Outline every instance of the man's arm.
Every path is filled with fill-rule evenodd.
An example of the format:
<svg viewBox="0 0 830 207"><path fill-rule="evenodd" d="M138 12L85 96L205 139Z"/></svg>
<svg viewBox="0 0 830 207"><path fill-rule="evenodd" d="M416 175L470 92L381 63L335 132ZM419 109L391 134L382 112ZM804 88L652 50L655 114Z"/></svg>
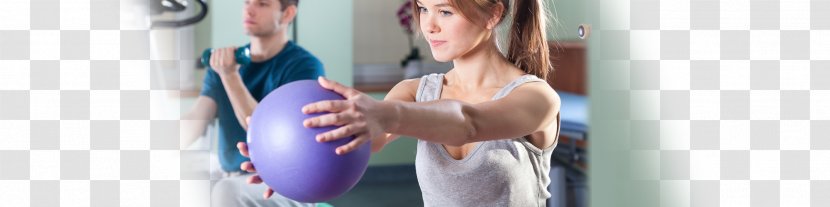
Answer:
<svg viewBox="0 0 830 207"><path fill-rule="evenodd" d="M236 63L234 55L236 48L232 47L227 48L215 49L211 56L210 63L211 68L217 73L220 78L239 124L245 129L247 130L247 124L244 119L249 116L250 116L258 103L249 92L242 79L239 73L239 69L240 65Z"/></svg>
<svg viewBox="0 0 830 207"><path fill-rule="evenodd" d="M245 85L239 73L231 73L220 77L226 91L231 104L235 115L239 123L243 129L247 130L247 123L245 122L245 118L251 116L258 103L253 97Z"/></svg>
<svg viewBox="0 0 830 207"><path fill-rule="evenodd" d="M208 125L213 121L216 116L217 107L215 102L212 98L205 96L198 96L194 105L188 113L183 116L181 121L182 130L180 142L180 149L184 149L191 144L197 139L204 134Z"/></svg>

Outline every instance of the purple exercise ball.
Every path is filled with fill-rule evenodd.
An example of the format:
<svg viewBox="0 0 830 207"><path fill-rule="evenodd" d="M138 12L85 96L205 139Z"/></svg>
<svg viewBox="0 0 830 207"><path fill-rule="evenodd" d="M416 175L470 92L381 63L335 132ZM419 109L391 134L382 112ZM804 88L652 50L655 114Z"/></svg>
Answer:
<svg viewBox="0 0 830 207"><path fill-rule="evenodd" d="M360 179L366 170L370 154L370 144L366 143L349 153L342 155L336 155L335 149L352 141L355 137L348 137L334 141L321 143L316 141L315 135L335 129L336 127L307 128L303 126L303 121L308 118L319 116L326 113L311 114L307 115L301 112L302 107L308 104L324 100L345 100L342 96L330 90L321 87L316 80L301 80L286 84L269 93L258 105L251 117L247 139L251 160L264 182L282 196L301 202L318 202L330 200L350 190Z"/></svg>

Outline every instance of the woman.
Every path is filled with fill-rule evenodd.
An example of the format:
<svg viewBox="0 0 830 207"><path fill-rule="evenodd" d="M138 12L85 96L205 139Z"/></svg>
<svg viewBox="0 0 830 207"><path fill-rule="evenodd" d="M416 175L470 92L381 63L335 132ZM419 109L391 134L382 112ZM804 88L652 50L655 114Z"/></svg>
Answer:
<svg viewBox="0 0 830 207"><path fill-rule="evenodd" d="M418 138L416 162L417 175L426 206L543 206L550 195L546 188L549 183L550 156L558 138L560 101L557 94L544 80L551 69L545 37L545 9L540 0L510 0L420 0L414 5L416 24L430 44L433 57L440 62L453 61L455 67L445 74L435 74L400 82L389 92L384 101L378 101L358 91L323 78L319 78L320 85L343 95L348 100L311 103L303 108L304 113L332 112L328 114L305 120L304 125L308 127L339 126L337 129L317 135L317 141L324 142L354 136L355 140L336 149L336 154L344 154L371 140L373 151L377 151L400 135ZM508 34L509 45L506 56L499 51L495 29L510 12L510 6L514 6L513 21ZM243 169L253 172L253 167L249 162L242 165ZM250 183L261 183L259 176L252 176ZM247 155L245 143L239 143L240 149ZM269 188L266 197L273 193Z"/></svg>

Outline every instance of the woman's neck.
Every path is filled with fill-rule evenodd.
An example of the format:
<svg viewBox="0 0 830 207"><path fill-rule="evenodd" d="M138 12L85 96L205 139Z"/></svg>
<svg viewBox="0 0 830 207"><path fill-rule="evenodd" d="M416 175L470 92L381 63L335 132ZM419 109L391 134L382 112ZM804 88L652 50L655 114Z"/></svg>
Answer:
<svg viewBox="0 0 830 207"><path fill-rule="evenodd" d="M447 74L448 85L456 85L471 90L476 90L482 88L502 87L507 83L511 81L516 77L522 75L524 72L518 69L505 58L498 49L494 41L489 41L490 43L483 44L469 52L463 56L453 60L454 66L453 70Z"/></svg>
<svg viewBox="0 0 830 207"><path fill-rule="evenodd" d="M256 62L262 62L272 58L282 50L285 46L288 41L282 33L278 32L274 34L266 36L251 36L251 42L250 51L251 61Z"/></svg>

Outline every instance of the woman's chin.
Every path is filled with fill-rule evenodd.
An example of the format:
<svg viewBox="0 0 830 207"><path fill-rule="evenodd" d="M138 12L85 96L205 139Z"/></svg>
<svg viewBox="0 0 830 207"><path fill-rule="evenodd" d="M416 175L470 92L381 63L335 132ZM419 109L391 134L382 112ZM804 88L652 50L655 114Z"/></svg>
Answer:
<svg viewBox="0 0 830 207"><path fill-rule="evenodd" d="M441 55L443 54L433 52L433 57L435 61L440 62L447 62L452 61L453 58L447 55Z"/></svg>
<svg viewBox="0 0 830 207"><path fill-rule="evenodd" d="M437 59L436 57L435 61L437 62L444 63L452 61L451 59Z"/></svg>

